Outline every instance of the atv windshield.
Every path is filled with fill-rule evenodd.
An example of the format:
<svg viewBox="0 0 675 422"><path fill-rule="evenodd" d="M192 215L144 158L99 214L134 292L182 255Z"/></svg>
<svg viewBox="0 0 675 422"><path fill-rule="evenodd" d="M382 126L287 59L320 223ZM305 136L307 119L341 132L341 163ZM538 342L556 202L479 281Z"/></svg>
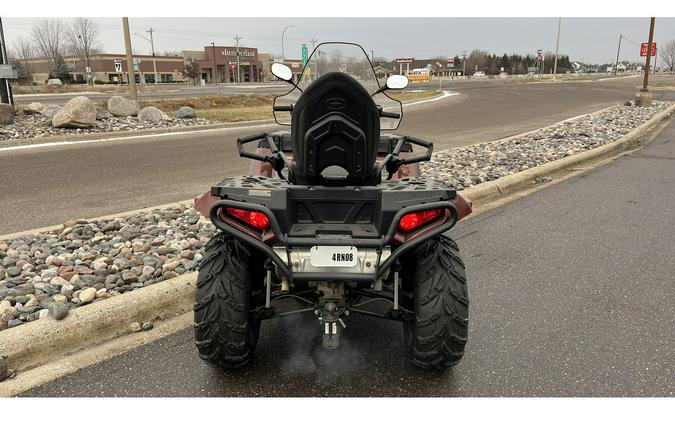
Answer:
<svg viewBox="0 0 675 422"><path fill-rule="evenodd" d="M328 42L317 45L308 58L303 68L302 61L292 60L286 60L284 64L288 65L293 73L293 81L296 85L285 94L275 97L274 106L289 106L295 104L305 89L314 81L324 74L331 72L339 72L348 74L366 89L371 94L377 92L380 87L385 85L386 77L386 72L376 73L367 54L361 46L357 44L340 42ZM399 118L380 117L380 129L385 130L397 129L402 118L402 103L394 98L395 94L390 91L387 93L381 92L374 95L373 99L376 105L381 106L384 111L398 114ZM291 126L291 113L284 111L275 111L274 116L277 124Z"/></svg>

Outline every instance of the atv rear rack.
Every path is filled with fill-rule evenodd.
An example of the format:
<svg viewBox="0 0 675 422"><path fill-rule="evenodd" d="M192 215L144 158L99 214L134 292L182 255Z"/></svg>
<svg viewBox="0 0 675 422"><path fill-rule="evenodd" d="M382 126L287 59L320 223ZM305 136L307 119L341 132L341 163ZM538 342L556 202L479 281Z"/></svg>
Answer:
<svg viewBox="0 0 675 422"><path fill-rule="evenodd" d="M219 229L231 235L266 255L276 266L279 271L291 281L343 281L374 282L381 278L389 267L404 253L427 239L439 235L453 227L458 218L458 211L451 201L438 201L410 206L400 209L394 216L385 235L374 238L352 238L290 237L281 230L279 223L271 210L265 206L253 203L223 199L214 203L210 210L210 219ZM334 246L349 246L375 248L380 253L385 246L392 244L399 222L404 215L413 212L419 212L434 209L447 209L446 218L442 223L396 247L385 261L377 263L375 272L369 274L317 272L295 272L276 254L271 246L254 237L239 230L221 219L220 215L224 208L235 208L263 213L269 220L271 230L279 243L287 249L295 247Z"/></svg>

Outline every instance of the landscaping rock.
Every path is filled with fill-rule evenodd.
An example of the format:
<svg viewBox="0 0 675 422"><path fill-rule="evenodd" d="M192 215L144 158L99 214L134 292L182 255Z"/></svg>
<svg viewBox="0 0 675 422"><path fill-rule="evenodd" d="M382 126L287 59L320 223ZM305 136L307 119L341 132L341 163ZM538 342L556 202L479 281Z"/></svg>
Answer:
<svg viewBox="0 0 675 422"><path fill-rule="evenodd" d="M183 106L177 110L176 114L176 118L181 119L192 119L197 117L197 115L196 110L191 107L187 106Z"/></svg>
<svg viewBox="0 0 675 422"><path fill-rule="evenodd" d="M58 105L52 104L48 104L42 111L42 116L46 117L51 120L62 108L63 107Z"/></svg>
<svg viewBox="0 0 675 422"><path fill-rule="evenodd" d="M44 104L37 102L33 102L23 107L23 111L27 114L32 115L42 114L42 113L46 107Z"/></svg>
<svg viewBox="0 0 675 422"><path fill-rule="evenodd" d="M106 109L98 108L96 108L96 120L101 120L110 119L112 116L110 112Z"/></svg>
<svg viewBox="0 0 675 422"><path fill-rule="evenodd" d="M169 118L164 112L159 109L155 107L144 107L138 114L138 120L146 122L156 122L164 120L168 120Z"/></svg>
<svg viewBox="0 0 675 422"><path fill-rule="evenodd" d="M151 330L154 326L152 322L144 322L141 327L143 331L147 331Z"/></svg>
<svg viewBox="0 0 675 422"><path fill-rule="evenodd" d="M133 332L140 332L142 329L142 327L140 323L138 322L132 322L129 327L129 329Z"/></svg>
<svg viewBox="0 0 675 422"><path fill-rule="evenodd" d="M0 357L0 382L5 380L8 376L8 367L7 362L4 358Z"/></svg>
<svg viewBox="0 0 675 422"><path fill-rule="evenodd" d="M52 119L52 126L58 128L88 128L93 127L96 121L96 109L91 100L84 96L77 96L68 101L64 106Z"/></svg>
<svg viewBox="0 0 675 422"><path fill-rule="evenodd" d="M96 298L96 289L92 287L91 287L80 291L80 293L78 297L81 303L83 304L91 302Z"/></svg>
<svg viewBox="0 0 675 422"><path fill-rule="evenodd" d="M119 117L134 116L138 115L139 111L139 107L135 103L130 100L120 96L112 96L108 101L108 110L111 115Z"/></svg>
<svg viewBox="0 0 675 422"><path fill-rule="evenodd" d="M15 114L15 110L13 106L9 104L2 103L0 106L0 126L3 126L11 124L13 122Z"/></svg>
<svg viewBox="0 0 675 422"><path fill-rule="evenodd" d="M66 303L58 302L54 302L50 304L48 309L53 318L57 320L62 320L68 315L69 311L68 305Z"/></svg>

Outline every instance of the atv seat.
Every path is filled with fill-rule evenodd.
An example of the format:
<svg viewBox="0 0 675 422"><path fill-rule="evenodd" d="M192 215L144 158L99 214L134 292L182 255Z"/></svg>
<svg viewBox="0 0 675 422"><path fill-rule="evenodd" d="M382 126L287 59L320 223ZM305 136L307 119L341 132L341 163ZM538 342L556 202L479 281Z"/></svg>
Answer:
<svg viewBox="0 0 675 422"><path fill-rule="evenodd" d="M293 170L296 185L371 185L376 183L376 170L375 161L377 157L380 138L379 112L369 93L355 80L348 75L338 72L331 72L320 77L308 87L293 108L291 137L295 144L295 162Z"/></svg>

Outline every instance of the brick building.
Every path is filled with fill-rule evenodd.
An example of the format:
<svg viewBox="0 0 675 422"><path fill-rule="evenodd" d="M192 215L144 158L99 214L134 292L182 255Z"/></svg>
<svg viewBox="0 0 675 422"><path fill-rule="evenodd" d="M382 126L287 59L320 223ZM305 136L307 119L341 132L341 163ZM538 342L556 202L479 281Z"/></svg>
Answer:
<svg viewBox="0 0 675 422"><path fill-rule="evenodd" d="M257 48L245 47L239 47L239 78L237 78L237 48L230 46L205 46L203 52L199 51L187 51L183 54L186 60L193 60L198 64L201 72L201 78L209 82L215 81L224 83L240 81L241 82L256 82L263 81L268 71L264 68ZM264 59L269 60L267 55Z"/></svg>

